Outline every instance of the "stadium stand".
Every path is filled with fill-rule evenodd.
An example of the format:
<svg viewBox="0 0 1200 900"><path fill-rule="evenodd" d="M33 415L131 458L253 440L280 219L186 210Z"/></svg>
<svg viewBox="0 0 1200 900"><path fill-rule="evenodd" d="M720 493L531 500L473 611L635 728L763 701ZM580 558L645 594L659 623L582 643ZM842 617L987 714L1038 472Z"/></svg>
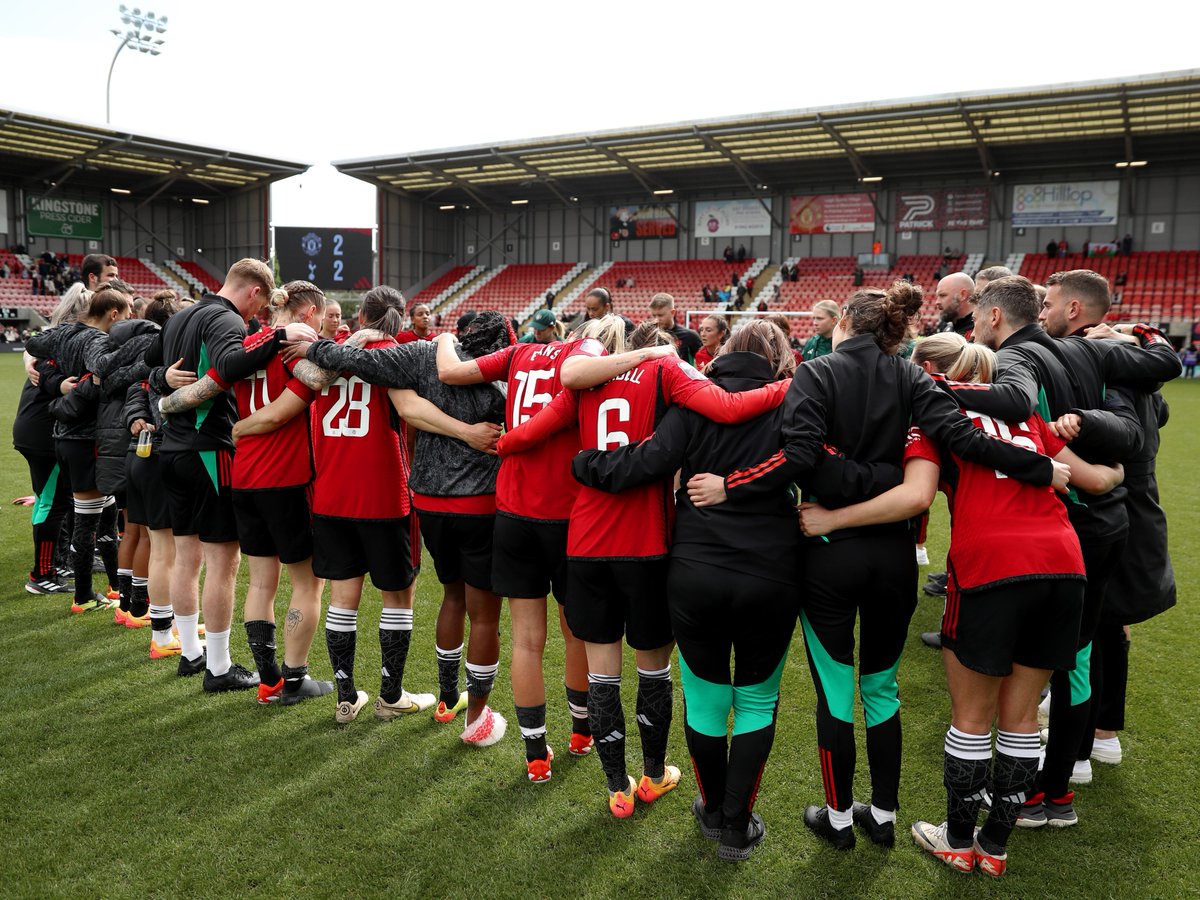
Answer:
<svg viewBox="0 0 1200 900"><path fill-rule="evenodd" d="M173 274L188 287L197 291L203 291L207 289L205 284L196 276L184 267L180 260L168 260L163 263L163 267Z"/></svg>
<svg viewBox="0 0 1200 900"><path fill-rule="evenodd" d="M1194 319L1198 313L1196 297L1200 289L1200 250L1136 252L1128 256L1088 257L1078 254L1051 259L1042 254L1025 254L1015 271L1037 283L1042 283L1053 272L1075 269L1090 269L1103 275L1109 280L1114 301L1109 320L1148 321Z"/></svg>
<svg viewBox="0 0 1200 900"><path fill-rule="evenodd" d="M211 275L201 266L197 263L190 261L186 261L180 260L178 264L188 273L198 280L205 290L212 292L220 290L222 283Z"/></svg>
<svg viewBox="0 0 1200 900"><path fill-rule="evenodd" d="M486 268L482 266L475 266L463 265L454 267L416 293L410 300L410 307L417 303L428 303L432 308L436 308L444 301L484 272Z"/></svg>
<svg viewBox="0 0 1200 900"><path fill-rule="evenodd" d="M460 308L493 309L515 318L534 303L542 303L548 290L574 269L581 270L587 264L551 263L547 264L520 264L502 265L486 273L435 311L444 316Z"/></svg>
<svg viewBox="0 0 1200 900"><path fill-rule="evenodd" d="M615 262L600 276L588 283L587 288L604 287L610 291L617 311L637 320L645 315L651 299L656 293L665 291L676 297L677 309L697 309L703 307L702 288L707 284L716 289L722 289L729 284L731 274L736 272L741 280L758 260L748 259L739 263L728 263L717 260L679 260L671 261ZM555 308L571 316L582 310L584 289ZM764 258L758 272L767 264ZM633 287L627 286L632 278Z"/></svg>

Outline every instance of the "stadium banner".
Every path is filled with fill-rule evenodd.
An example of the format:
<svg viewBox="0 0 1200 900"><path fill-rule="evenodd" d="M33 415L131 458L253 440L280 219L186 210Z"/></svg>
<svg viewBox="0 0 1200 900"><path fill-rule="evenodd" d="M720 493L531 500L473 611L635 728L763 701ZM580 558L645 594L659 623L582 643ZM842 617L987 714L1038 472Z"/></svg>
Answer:
<svg viewBox="0 0 1200 900"><path fill-rule="evenodd" d="M872 200L874 195L865 193L793 196L789 200L789 230L792 235L805 234L866 233L873 232L875 225L875 210Z"/></svg>
<svg viewBox="0 0 1200 900"><path fill-rule="evenodd" d="M609 207L610 237L612 241L649 239L654 238L671 238L677 236L679 208L678 204L661 204L637 206Z"/></svg>
<svg viewBox="0 0 1200 900"><path fill-rule="evenodd" d="M103 240L103 212L100 202L51 197L41 198L28 196L26 202L26 234L33 236L58 237Z"/></svg>
<svg viewBox="0 0 1200 900"><path fill-rule="evenodd" d="M722 200L697 203L695 211L694 230L696 238L770 235L772 223L770 210L771 202L769 198L761 202L755 199Z"/></svg>
<svg viewBox="0 0 1200 900"><path fill-rule="evenodd" d="M274 246L282 281L307 280L325 290L368 290L373 284L374 261L372 247L372 230L368 228L316 228L275 226L274 231Z"/></svg>
<svg viewBox="0 0 1200 900"><path fill-rule="evenodd" d="M1062 182L1046 184L1016 185L1013 192L1012 227L1062 226L1081 225L1085 226L1116 225L1118 216L1120 184L1118 180L1082 182Z"/></svg>
<svg viewBox="0 0 1200 900"><path fill-rule="evenodd" d="M988 228L989 210L988 189L983 187L973 188L953 188L922 191L897 191L895 202L895 231L927 232L946 230L982 230Z"/></svg>

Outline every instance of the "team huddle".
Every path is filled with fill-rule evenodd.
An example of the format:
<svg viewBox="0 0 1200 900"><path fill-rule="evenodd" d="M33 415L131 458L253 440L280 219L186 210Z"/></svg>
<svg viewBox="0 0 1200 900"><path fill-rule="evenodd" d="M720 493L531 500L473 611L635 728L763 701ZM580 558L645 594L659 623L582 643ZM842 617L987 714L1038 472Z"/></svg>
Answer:
<svg viewBox="0 0 1200 900"><path fill-rule="evenodd" d="M378 635L383 666L373 714L384 720L425 712L443 724L462 718L462 742L484 748L504 738L509 723L488 704L499 668L502 597L511 611L512 694L530 782L552 779L543 669L548 598L553 593L565 649L570 754L599 756L612 816L623 819L678 787L682 772L666 761L677 662L685 703L684 731L698 789L691 812L722 860L746 860L767 831L754 806L774 738L782 677L797 623L816 691L815 732L825 802L805 809L804 824L839 850L855 846L855 824L876 844L893 845L901 774L900 658L916 603L915 525L942 489L952 512L940 642L953 710L944 753L946 821L913 824L915 843L955 869L1003 875L1012 828L1077 823L1070 784L1114 746L1124 706L1126 627L1175 602L1153 464L1165 412L1158 386L1182 371L1169 341L1148 326L1107 327L1108 283L1091 271L1056 273L1044 289L1004 272L961 295L971 321L911 343L924 297L912 283L856 291L841 308L820 310L828 325L802 363L778 324L760 319L731 330L701 372L681 358L668 295L655 297L652 322L632 328L600 288L573 333L543 315L533 343L518 342L508 319L493 310L463 317L455 334L432 335L394 288L374 287L361 298L358 331L319 336L327 298L308 281L276 286L269 266L248 258L233 264L220 291L185 305L168 292L145 303L120 281L112 258L91 255L45 331L31 340L13 442L29 462L36 497L30 593L70 595L73 612L113 611L116 624L151 630L150 657L176 659L179 676L201 675L205 692L256 691L257 702L287 705L328 696L337 724L350 724L371 701L354 677L359 609L366 576L383 596ZM436 629L437 693L404 688L422 541L444 591ZM628 773L622 671L625 643L636 653L640 775ZM853 800L855 669L865 719L871 802ZM232 662L230 640L241 554L250 568L243 623L256 672ZM331 589L324 630L333 683L307 673L327 580ZM276 601L284 565L292 583L278 660ZM1039 700L1050 683L1048 743L1039 739ZM92 591L96 555L116 596ZM1138 585L1118 581L1135 558L1144 569ZM272 325L253 328L268 307Z"/></svg>

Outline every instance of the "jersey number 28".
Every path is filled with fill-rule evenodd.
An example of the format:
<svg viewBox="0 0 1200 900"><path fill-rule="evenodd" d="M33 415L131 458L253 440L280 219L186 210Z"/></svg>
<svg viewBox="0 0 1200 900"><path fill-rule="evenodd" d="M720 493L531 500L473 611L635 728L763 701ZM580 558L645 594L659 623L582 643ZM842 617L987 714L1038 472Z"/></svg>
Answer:
<svg viewBox="0 0 1200 900"><path fill-rule="evenodd" d="M341 376L322 392L323 396L337 394L332 405L322 418L322 428L324 436L333 437L359 437L368 434L370 418L370 386L355 375L348 379Z"/></svg>

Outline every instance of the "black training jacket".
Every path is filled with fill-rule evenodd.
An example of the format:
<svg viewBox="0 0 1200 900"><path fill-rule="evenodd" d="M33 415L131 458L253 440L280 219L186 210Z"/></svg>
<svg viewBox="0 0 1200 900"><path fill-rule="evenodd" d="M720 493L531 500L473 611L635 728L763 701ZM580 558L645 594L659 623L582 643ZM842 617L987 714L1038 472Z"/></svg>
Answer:
<svg viewBox="0 0 1200 900"><path fill-rule="evenodd" d="M681 469L681 488L676 494L677 517L670 557L795 586L800 576L797 567L801 537L794 500L786 486L767 492L754 492L713 507L696 508L687 497L686 483L694 473L726 472L768 457L780 449L783 406L736 426L716 424L697 412L673 405L662 418L652 436L638 443L608 451L582 450L573 460L573 475L581 483L610 493L661 481ZM706 374L719 386L730 393L756 389L773 381L771 367L763 356L746 352L730 352L717 357Z"/></svg>
<svg viewBox="0 0 1200 900"><path fill-rule="evenodd" d="M79 321L52 329L30 339L27 348L31 355L46 360L53 360L62 378L79 377L92 372L94 366L107 347L107 333ZM80 414L70 423L56 419L53 432L55 440L74 440L91 442L95 440L96 410L95 397L86 391L74 400Z"/></svg>
<svg viewBox="0 0 1200 900"><path fill-rule="evenodd" d="M783 449L755 464L728 474L725 480L727 497L734 500L747 491L773 490L790 482L799 483L806 498L811 496L829 509L849 505L851 496L873 497L898 483L873 483L873 469L846 467L847 482L838 495L812 478L822 455L834 451L859 464L885 463L900 466L909 426L917 425L938 444L961 457L1034 484L1049 485L1054 471L1050 459L984 433L963 415L959 407L924 371L907 360L883 353L871 335L857 335L841 342L834 352L805 363L796 372L783 406Z"/></svg>
<svg viewBox="0 0 1200 900"><path fill-rule="evenodd" d="M165 381L165 369L181 358L183 370L196 372L199 379L212 369L224 384L231 385L261 369L275 356L284 337L284 329L277 329L273 338L247 350L242 345L247 333L246 322L231 302L219 295L206 294L199 303L172 316L167 322L158 341L152 343L145 360L152 368L149 381L160 394L169 395L172 390ZM169 416L164 427L163 451L234 449L231 432L238 419L236 403L231 391L227 390L206 401L197 408Z"/></svg>
<svg viewBox="0 0 1200 900"><path fill-rule="evenodd" d="M1180 374L1180 362L1162 335L1153 329L1140 329L1141 348L1119 341L1096 341L1078 337L1054 339L1036 322L1017 330L1002 344L997 356L999 366L996 380L989 386L950 386L965 407L1005 421L1022 421L1036 410L1049 420L1070 412L1079 414L1083 423L1081 434L1071 445L1074 451L1089 462L1105 463L1123 462L1137 457L1144 439L1143 425L1130 400L1133 390L1113 388L1116 384L1153 386ZM1097 544L1117 540L1128 530L1129 520L1124 505L1127 488L1123 485L1102 497L1079 491L1063 499L1081 541Z"/></svg>

